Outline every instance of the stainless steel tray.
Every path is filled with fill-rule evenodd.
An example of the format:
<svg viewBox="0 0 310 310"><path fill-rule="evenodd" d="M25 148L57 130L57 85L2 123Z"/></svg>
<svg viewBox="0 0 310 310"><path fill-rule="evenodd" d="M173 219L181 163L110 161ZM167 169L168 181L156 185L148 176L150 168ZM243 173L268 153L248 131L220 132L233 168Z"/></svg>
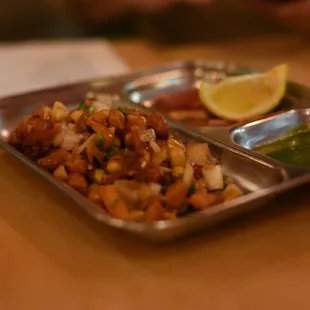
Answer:
<svg viewBox="0 0 310 310"><path fill-rule="evenodd" d="M235 143L233 139L237 134L237 130L230 127L218 129L206 128L193 128L167 118L169 124L173 130L180 132L185 139L207 142L215 155L222 161L225 174L232 176L235 180L244 190L246 195L233 201L221 204L202 212L192 214L180 219L150 223L127 222L112 218L102 209L91 203L85 198L52 176L6 143L6 139L22 115L30 113L39 106L50 104L57 100L64 102L68 107L74 106L84 99L87 92L118 94L121 98L119 105L135 106L132 94L133 85L141 85L142 80L149 80L150 84L155 86L157 92L166 85L164 82L169 75L176 82L167 85L174 85L174 91L191 87L195 80L195 75L199 80L202 76L235 75L250 72L250 70L230 64L219 62L197 61L194 62L178 62L165 65L161 67L115 78L99 80L67 86L6 98L0 100L0 146L5 149L57 187L61 192L72 198L73 202L85 210L95 219L116 229L123 230L153 241L169 241L209 227L235 216L263 205L269 200L280 193L309 181L310 175L308 170L285 166ZM294 93L287 93L288 108L300 103L306 88L294 85ZM149 111L142 103L139 108Z"/></svg>

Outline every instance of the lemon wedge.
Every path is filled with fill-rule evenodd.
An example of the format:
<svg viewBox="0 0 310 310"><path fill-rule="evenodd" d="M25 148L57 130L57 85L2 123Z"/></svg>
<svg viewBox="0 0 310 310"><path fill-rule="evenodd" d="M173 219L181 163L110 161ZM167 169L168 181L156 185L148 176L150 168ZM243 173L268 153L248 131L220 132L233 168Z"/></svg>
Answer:
<svg viewBox="0 0 310 310"><path fill-rule="evenodd" d="M284 64L275 67L264 73L257 73L227 78L217 84L208 83L203 81L200 86L200 99L209 111L215 115L224 119L235 121L243 120L267 113L275 108L279 104L285 93L286 89L286 84L288 69L288 65Z"/></svg>

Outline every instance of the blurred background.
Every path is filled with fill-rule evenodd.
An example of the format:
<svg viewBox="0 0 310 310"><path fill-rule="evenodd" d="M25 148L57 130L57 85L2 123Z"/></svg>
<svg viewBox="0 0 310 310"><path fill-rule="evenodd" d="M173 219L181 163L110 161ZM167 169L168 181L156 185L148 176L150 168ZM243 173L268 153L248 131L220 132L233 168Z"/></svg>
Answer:
<svg viewBox="0 0 310 310"><path fill-rule="evenodd" d="M9 41L36 39L93 37L122 38L141 37L157 43L173 44L200 43L207 41L229 40L239 37L270 33L284 33L288 30L252 9L246 1L234 0L218 0L204 5L176 4L164 10L139 13L138 10L119 10L113 7L112 2L101 0L83 0L71 1L49 0L13 0L0 2L0 40ZM108 13L105 15L95 16L100 11ZM94 5L93 1L98 1Z"/></svg>

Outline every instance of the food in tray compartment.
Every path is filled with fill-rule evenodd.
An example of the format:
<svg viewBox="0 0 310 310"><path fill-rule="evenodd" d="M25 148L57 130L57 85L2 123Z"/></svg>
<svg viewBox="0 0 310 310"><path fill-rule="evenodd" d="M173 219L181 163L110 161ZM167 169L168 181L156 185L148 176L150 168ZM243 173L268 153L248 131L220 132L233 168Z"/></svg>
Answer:
<svg viewBox="0 0 310 310"><path fill-rule="evenodd" d="M272 158L286 164L296 165L297 166L306 168L310 168L310 129L310 125L304 125L296 128L287 135L278 139L278 140L265 144L255 147L254 150Z"/></svg>
<svg viewBox="0 0 310 310"><path fill-rule="evenodd" d="M202 81L200 85L200 89L193 89L181 92L176 94L162 95L154 100L153 106L161 111L166 112L173 118L191 125L198 126L227 126L231 125L235 122L241 122L254 119L275 109L278 105L285 94L287 73L288 69L287 65L282 65L276 67L265 73L259 73L229 77L217 83L210 83L206 81Z"/></svg>
<svg viewBox="0 0 310 310"><path fill-rule="evenodd" d="M243 191L228 178L223 176L221 163L212 156L208 144L182 141L178 135L171 132L163 116L158 111L148 114L142 111L125 108L112 109L105 103L100 103L92 99L87 99L75 110L70 112L62 103L56 102L52 108L46 106L31 114L22 118L19 125L10 135L9 143L55 176L92 201L108 211L110 215L118 219L140 221L153 221L178 218L192 212L202 210L243 195Z"/></svg>
<svg viewBox="0 0 310 310"><path fill-rule="evenodd" d="M172 118L190 125L202 127L203 126L213 126L217 127L224 126L230 126L233 122L221 119L217 117L207 110L203 104L199 97L199 90L195 88L175 94L163 95L156 98L151 106L162 112L166 113Z"/></svg>

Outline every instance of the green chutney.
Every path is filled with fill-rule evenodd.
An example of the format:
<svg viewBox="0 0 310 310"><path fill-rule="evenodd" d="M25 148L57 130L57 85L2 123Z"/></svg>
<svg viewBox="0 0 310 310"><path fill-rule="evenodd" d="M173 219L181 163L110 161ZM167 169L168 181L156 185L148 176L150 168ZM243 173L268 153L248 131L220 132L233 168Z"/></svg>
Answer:
<svg viewBox="0 0 310 310"><path fill-rule="evenodd" d="M288 135L275 141L255 147L253 150L263 154L269 157L286 164L289 164L301 167L310 168L310 125L306 125L295 128L294 130L290 131Z"/></svg>

